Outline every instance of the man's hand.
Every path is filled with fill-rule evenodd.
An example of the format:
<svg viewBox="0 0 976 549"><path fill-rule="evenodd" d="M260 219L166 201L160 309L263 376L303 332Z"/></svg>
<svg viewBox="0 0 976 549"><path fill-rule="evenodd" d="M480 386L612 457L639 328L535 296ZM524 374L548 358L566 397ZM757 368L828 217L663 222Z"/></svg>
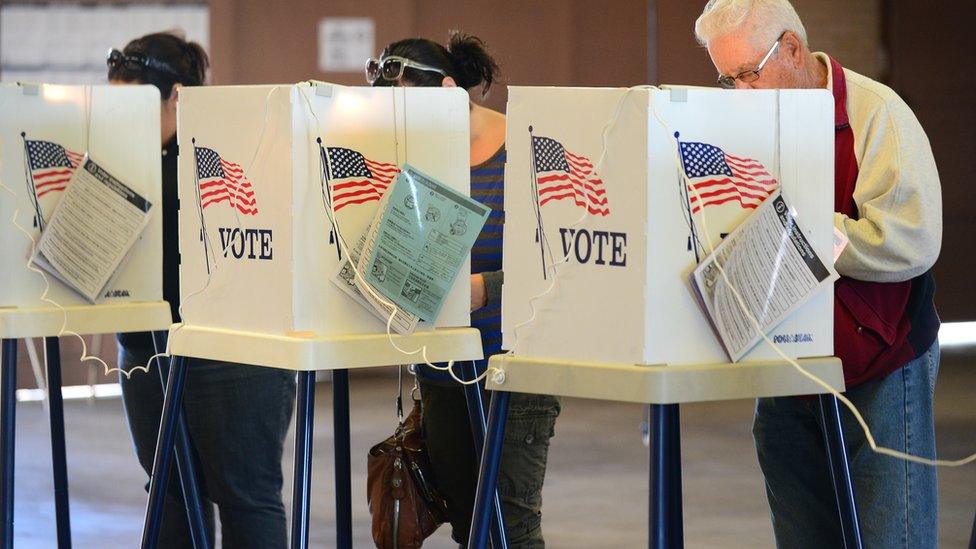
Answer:
<svg viewBox="0 0 976 549"><path fill-rule="evenodd" d="M470 310L474 311L483 307L487 304L487 297L486 288L483 276L480 274L473 274L471 277L471 301Z"/></svg>

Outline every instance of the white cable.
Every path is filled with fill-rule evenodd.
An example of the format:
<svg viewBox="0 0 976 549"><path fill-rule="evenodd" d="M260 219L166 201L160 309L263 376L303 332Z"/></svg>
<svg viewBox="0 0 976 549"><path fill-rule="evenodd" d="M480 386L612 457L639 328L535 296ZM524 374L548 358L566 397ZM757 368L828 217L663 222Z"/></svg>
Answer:
<svg viewBox="0 0 976 549"><path fill-rule="evenodd" d="M118 368L111 368L101 357L89 355L86 341L77 333L67 329L68 318L67 311L62 305L48 296L51 286L46 274L32 264L37 244L33 235L16 220L19 213L19 196L0 179L0 186L13 197L14 211L11 220L12 225L25 235L30 242L30 251L26 264L26 268L40 276L44 286L39 300L50 304L59 310L62 314L62 323L55 337L74 336L82 345L81 355L79 359L81 363L92 361L102 365L105 376L117 371L128 378L132 371L139 370L147 372L152 361L156 356L151 357L145 367L136 367L128 371ZM91 114L93 98L93 91L90 86L85 86L83 90L86 112L85 111L86 129L85 135L86 143L86 152L88 152L88 142L91 130Z"/></svg>
<svg viewBox="0 0 976 549"><path fill-rule="evenodd" d="M482 374L471 380L462 380L453 371L454 360L448 361L447 365L442 367L431 363L427 356L427 344L411 351L401 348L394 340L392 330L392 324L399 310L396 304L384 298L366 281L355 263L351 259L345 239L342 237L336 216L333 202L327 199L327 193L323 187L322 193L326 214L335 231L335 238L353 271L355 278L361 283L363 288L375 299L392 311L386 323L386 335L391 346L399 352L408 356L421 355L424 364L436 370L447 371L454 380L463 385L470 385L478 383L494 370L488 367ZM299 86L298 90L315 122L318 136L321 141L321 145L328 158L328 148L325 140L320 121L304 89ZM390 87L391 91L394 95L394 102L396 88ZM328 184L327 180L322 182L323 186Z"/></svg>
<svg viewBox="0 0 976 549"><path fill-rule="evenodd" d="M861 427L871 450L877 453L925 465L955 467L964 465L976 460L976 454L957 460L943 460L926 458L879 446L876 442L869 427L857 407L845 396L819 377L805 369L798 361L788 356L779 346L774 343L762 329L761 325L748 309L738 289L731 283L721 262L715 262L726 285L735 297L741 311L748 319L757 333L769 347L775 351L782 359L794 367L800 374L814 382L843 403L850 411ZM697 202L703 203L701 196L696 187L692 185L681 161L679 149L675 140L674 154L682 181L694 194ZM706 208L701 209L701 218L709 253L715 251L707 221L708 213ZM652 100L651 104L652 112L657 122L670 134L670 129L660 116Z"/></svg>
<svg viewBox="0 0 976 549"><path fill-rule="evenodd" d="M128 378L130 374L119 368L112 368L100 357L88 355L87 345L84 339L77 333L67 329L68 318L66 309L56 301L48 297L50 289L50 283L45 273L33 265L32 261L36 248L36 241L33 235L16 220L19 213L19 206L15 206L11 221L15 228L25 235L30 242L30 252L26 264L26 268L40 276L44 286L39 300L50 304L59 310L62 314L62 323L55 337L60 337L68 335L76 337L81 344L82 349L80 359L81 363L93 361L102 365L105 376L117 370ZM14 204L18 204L19 196L0 179L0 186L13 197ZM148 371L148 362L146 367L136 367L129 371L137 370ZM150 363L156 356L150 358Z"/></svg>
<svg viewBox="0 0 976 549"><path fill-rule="evenodd" d="M958 467L976 461L976 453L957 460L934 459L917 456L878 445L868 425L856 405L825 381L800 365L798 361L790 357L765 334L757 319L752 315L738 289L731 283L721 261L715 263L725 283L736 299L741 311L745 315L766 344L772 349L785 361L791 365L802 375L817 384L844 404L850 411L862 429L871 450L876 453L920 464L932 466ZM681 161L679 150L675 140L674 154L683 183L693 192L697 202L703 204L702 198L696 187L692 185ZM707 208L701 208L701 219L709 254L715 250L707 222ZM660 125L670 134L670 129L660 116L652 100L651 105L653 114Z"/></svg>
<svg viewBox="0 0 976 549"><path fill-rule="evenodd" d="M264 141L264 137L269 123L271 98L282 86L274 86L267 94L265 100L265 112L261 131L259 135L256 147L246 169L242 169L245 175L253 170ZM214 260L213 268L209 270L206 283L200 288L181 298L178 311L182 320L183 310L187 302L194 298L208 289L218 268L217 258L225 256L233 241L229 239ZM236 206L237 197L235 192L230 203L235 216L238 231L244 232L239 210ZM169 356L169 339L168 339L166 352L160 355ZM174 330L174 334L180 330L186 323L182 323ZM202 209L202 202L196 205ZM209 237L204 231L204 239ZM193 151L194 157L197 152Z"/></svg>
<svg viewBox="0 0 976 549"><path fill-rule="evenodd" d="M244 173L252 171L264 140L264 136L269 123L271 97L281 86L274 86L267 94L265 100L265 114L261 130L255 150ZM181 320L183 317L183 310L186 303L205 291L210 287L215 273L218 267L217 257L215 257L213 269L208 270L207 282L197 290L180 299L180 304L177 310ZM142 370L147 372L153 360L165 357L171 357L169 349L171 338L167 338L166 348L150 357L145 366L135 367L129 370ZM239 211L236 206L237 195L233 193L230 204L235 216L238 231L244 232ZM225 256L232 243L229 238L219 254ZM178 333L186 324L181 322L172 333ZM209 236L201 225L204 239L209 243ZM196 170L195 158L196 152L194 149L194 170ZM197 208L202 208L202 202L197 204ZM129 376L123 373L128 378Z"/></svg>

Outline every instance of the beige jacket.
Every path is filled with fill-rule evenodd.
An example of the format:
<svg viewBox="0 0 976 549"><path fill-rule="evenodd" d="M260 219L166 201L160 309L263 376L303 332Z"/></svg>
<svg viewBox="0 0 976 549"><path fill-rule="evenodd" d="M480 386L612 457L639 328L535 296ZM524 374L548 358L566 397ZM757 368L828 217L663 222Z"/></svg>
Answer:
<svg viewBox="0 0 976 549"><path fill-rule="evenodd" d="M855 142L855 155L860 168L853 196L860 216L857 220L835 212L835 226L848 237L849 243L835 264L838 273L855 279L876 282L897 282L911 279L925 272L933 266L940 252L942 232L942 210L940 181L928 138L911 109L895 92L885 85L845 68L848 95L847 110ZM823 53L815 53L816 57L828 67L828 90L833 89L829 58Z"/></svg>

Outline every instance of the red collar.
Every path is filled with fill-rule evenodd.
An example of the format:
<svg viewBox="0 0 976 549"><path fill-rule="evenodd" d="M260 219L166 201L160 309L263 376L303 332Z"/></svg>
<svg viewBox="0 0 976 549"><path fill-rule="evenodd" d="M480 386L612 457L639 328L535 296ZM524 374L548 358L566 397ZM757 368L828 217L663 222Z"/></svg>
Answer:
<svg viewBox="0 0 976 549"><path fill-rule="evenodd" d="M835 128L840 129L849 126L849 119L847 111L847 91L846 78L841 65L833 58L828 56L830 66L832 85L832 91L835 103Z"/></svg>

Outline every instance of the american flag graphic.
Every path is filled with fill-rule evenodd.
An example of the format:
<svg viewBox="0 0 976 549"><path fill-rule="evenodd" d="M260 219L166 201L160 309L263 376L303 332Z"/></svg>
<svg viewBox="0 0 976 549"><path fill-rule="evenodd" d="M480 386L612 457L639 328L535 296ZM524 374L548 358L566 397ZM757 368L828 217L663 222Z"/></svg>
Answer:
<svg viewBox="0 0 976 549"><path fill-rule="evenodd" d="M40 198L50 193L64 190L84 155L69 150L58 144L49 141L31 140L25 140L29 167L36 194Z"/></svg>
<svg viewBox="0 0 976 549"><path fill-rule="evenodd" d="M705 207L737 201L741 208L753 209L760 205L766 197L776 189L778 182L758 160L734 156L713 145L694 142L680 142L680 152L685 171L689 179L689 199L692 206L692 213L696 213ZM697 192L697 196L691 191L692 186Z"/></svg>
<svg viewBox="0 0 976 549"><path fill-rule="evenodd" d="M258 211L252 183L246 176L240 165L223 159L217 152L210 148L194 146L201 205L202 209L206 209L210 205L224 202L246 215L256 215Z"/></svg>
<svg viewBox="0 0 976 549"><path fill-rule="evenodd" d="M533 136L532 141L536 179L540 207L552 201L572 199L578 207L585 208L590 214L605 216L610 214L604 183L593 170L593 164L584 156L574 154L566 150L562 144L550 138Z"/></svg>
<svg viewBox="0 0 976 549"><path fill-rule="evenodd" d="M328 147L329 172L333 209L337 212L346 206L380 200L393 179L400 171L395 164L374 161L367 158L362 154L352 149L337 147Z"/></svg>

